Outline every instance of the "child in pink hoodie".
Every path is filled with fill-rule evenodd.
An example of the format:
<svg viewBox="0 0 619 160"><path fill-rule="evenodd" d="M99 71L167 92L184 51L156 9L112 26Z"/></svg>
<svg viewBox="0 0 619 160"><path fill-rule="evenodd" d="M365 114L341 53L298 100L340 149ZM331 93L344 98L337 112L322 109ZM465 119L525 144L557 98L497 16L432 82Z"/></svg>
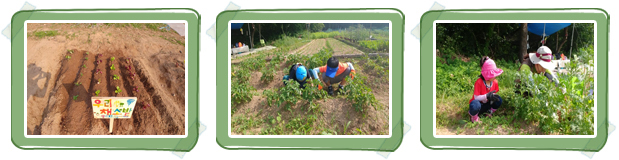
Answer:
<svg viewBox="0 0 619 160"><path fill-rule="evenodd" d="M500 106L502 102L502 98L497 94L499 91L499 86L498 82L495 78L501 74L502 74L503 70L496 67L496 65L494 61L486 56L485 56L480 60L481 74L474 84L474 93L469 103L469 113L472 122L482 122L479 119L479 115L484 113L489 112L488 116L491 117L493 112L495 112Z"/></svg>

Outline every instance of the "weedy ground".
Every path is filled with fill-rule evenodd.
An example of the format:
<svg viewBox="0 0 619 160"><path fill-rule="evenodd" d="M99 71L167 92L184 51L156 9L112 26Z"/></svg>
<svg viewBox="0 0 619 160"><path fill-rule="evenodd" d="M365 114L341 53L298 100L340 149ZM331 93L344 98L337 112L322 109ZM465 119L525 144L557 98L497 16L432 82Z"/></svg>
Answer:
<svg viewBox="0 0 619 160"><path fill-rule="evenodd" d="M436 78L436 133L440 135L532 135L592 135L594 116L593 107L595 103L594 93L590 92L594 85L593 73L585 68L593 65L593 47L589 46L581 49L572 60L567 69L568 73L557 75L561 84L557 86L541 75L522 72L517 71L521 64L500 60L495 60L499 68L503 69L503 74L498 77L500 89L498 93L503 98L503 104L492 117L482 116L482 123L472 123L468 114L469 102L472 96L474 83L478 78L480 71L478 59L470 57L464 57L456 55L437 55ZM525 96L515 91L528 92L531 96ZM517 79L522 81L516 84ZM519 90L516 85L522 86Z"/></svg>

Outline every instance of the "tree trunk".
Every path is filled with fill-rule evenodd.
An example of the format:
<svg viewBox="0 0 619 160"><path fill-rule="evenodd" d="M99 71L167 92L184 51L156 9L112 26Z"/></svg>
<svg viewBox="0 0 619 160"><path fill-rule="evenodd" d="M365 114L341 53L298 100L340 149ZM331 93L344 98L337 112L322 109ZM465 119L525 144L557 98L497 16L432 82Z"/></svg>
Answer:
<svg viewBox="0 0 619 160"><path fill-rule="evenodd" d="M523 23L521 26L520 46L520 50L519 57L518 55L521 64L524 63L524 56L529 53L527 53L527 38L528 32L527 27L528 29L528 25L527 23Z"/></svg>
<svg viewBox="0 0 619 160"><path fill-rule="evenodd" d="M251 32L251 36L249 37L251 37L250 42L251 43L250 46L253 50L254 46L253 47L254 44L254 38L255 30L255 26L252 22L251 27L252 30L253 28L253 32Z"/></svg>
<svg viewBox="0 0 619 160"><path fill-rule="evenodd" d="M568 29L567 31L568 27L566 27L565 29L565 33L566 32L564 41L562 42L557 51L559 57L560 55L561 52L560 52L563 46L567 41L568 39Z"/></svg>

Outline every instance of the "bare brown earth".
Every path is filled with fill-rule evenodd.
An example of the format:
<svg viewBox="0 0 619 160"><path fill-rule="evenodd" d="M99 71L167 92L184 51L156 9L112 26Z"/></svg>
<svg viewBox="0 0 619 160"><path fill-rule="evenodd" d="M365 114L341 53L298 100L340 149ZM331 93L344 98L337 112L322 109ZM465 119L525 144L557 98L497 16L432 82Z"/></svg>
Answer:
<svg viewBox="0 0 619 160"><path fill-rule="evenodd" d="M314 39L312 41L295 51L296 54L312 54L316 53L326 46L326 40L324 39Z"/></svg>
<svg viewBox="0 0 619 160"><path fill-rule="evenodd" d="M348 101L344 95L340 95L321 100L318 103L320 107L318 113L311 113L306 110L308 104L300 101L296 105L291 107L291 112L276 106L268 106L265 97L261 96L264 90L284 87L282 78L286 73L289 67L283 61L278 71L276 72L274 80L266 84L262 83L260 80L262 73L258 71L252 73L249 84L256 88L255 94L250 102L234 106L237 111L231 115L233 119L238 117L252 119L256 121L262 121L266 120L270 117L276 117L280 114L283 121L288 122L294 118L306 118L311 115L317 115L316 122L312 125L312 131L307 134L316 135L328 129L337 131L338 136L342 134L389 135L389 84L388 80L378 80L382 78L376 72L365 72L362 65L358 59L341 59L340 62L353 62L357 74L367 76L370 81L366 82L381 105L380 107L373 106L364 113L355 110L350 101ZM334 55L345 54L360 54L364 53L352 47L333 39L315 39L303 46L289 53L290 54L313 54L319 52L322 48L326 47L326 41L329 40L330 45L334 50ZM260 134L261 131L270 126L266 122L260 125L249 129L242 133L234 131L241 126L232 126L232 134L237 135Z"/></svg>
<svg viewBox="0 0 619 160"><path fill-rule="evenodd" d="M119 26L100 24L28 24L27 57L27 92L27 130L29 135L108 135L109 119L95 119L92 113L90 98L95 95L96 90L100 91L99 96L139 97L131 119L119 119L114 122L114 135L185 135L185 91L184 38L173 31L163 31L151 30L144 27ZM32 35L38 31L58 31L59 35L44 37L37 37ZM123 91L118 94L114 93L117 85ZM112 75L119 75L120 79L114 80ZM116 66L114 70L109 69L112 64ZM184 44L174 43L176 39ZM114 62L109 58L115 57ZM73 99L77 94L77 100ZM72 50L72 54L67 51ZM69 54L70 59L66 58Z"/></svg>
<svg viewBox="0 0 619 160"><path fill-rule="evenodd" d="M470 117L468 115L464 116L460 113L467 111L463 111L462 108L458 108L456 104L450 103L437 103L437 115L445 115L447 119L455 121L465 121L466 123L458 124L451 124L439 126L437 125L436 131L436 135L483 135L487 134L496 135L509 135L532 134L538 135L542 134L541 130L536 123L528 123L524 121L515 121L509 126L500 125L495 128L487 130L484 130L482 126L467 127L467 123L471 123L470 122ZM507 112L504 108L500 108L498 112ZM481 117L482 125L485 118ZM515 128L514 125L520 126L519 128ZM502 117L506 118L507 121L507 117Z"/></svg>

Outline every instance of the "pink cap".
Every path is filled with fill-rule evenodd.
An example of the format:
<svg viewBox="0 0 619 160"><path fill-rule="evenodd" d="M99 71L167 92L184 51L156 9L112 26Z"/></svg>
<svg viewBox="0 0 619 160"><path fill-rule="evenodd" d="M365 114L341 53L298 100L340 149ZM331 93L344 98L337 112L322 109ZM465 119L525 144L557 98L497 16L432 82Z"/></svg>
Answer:
<svg viewBox="0 0 619 160"><path fill-rule="evenodd" d="M503 70L498 68L497 69L495 62L491 59L487 59L489 60L486 60L482 67L481 73L484 78L485 79L487 80L498 76L503 73Z"/></svg>

